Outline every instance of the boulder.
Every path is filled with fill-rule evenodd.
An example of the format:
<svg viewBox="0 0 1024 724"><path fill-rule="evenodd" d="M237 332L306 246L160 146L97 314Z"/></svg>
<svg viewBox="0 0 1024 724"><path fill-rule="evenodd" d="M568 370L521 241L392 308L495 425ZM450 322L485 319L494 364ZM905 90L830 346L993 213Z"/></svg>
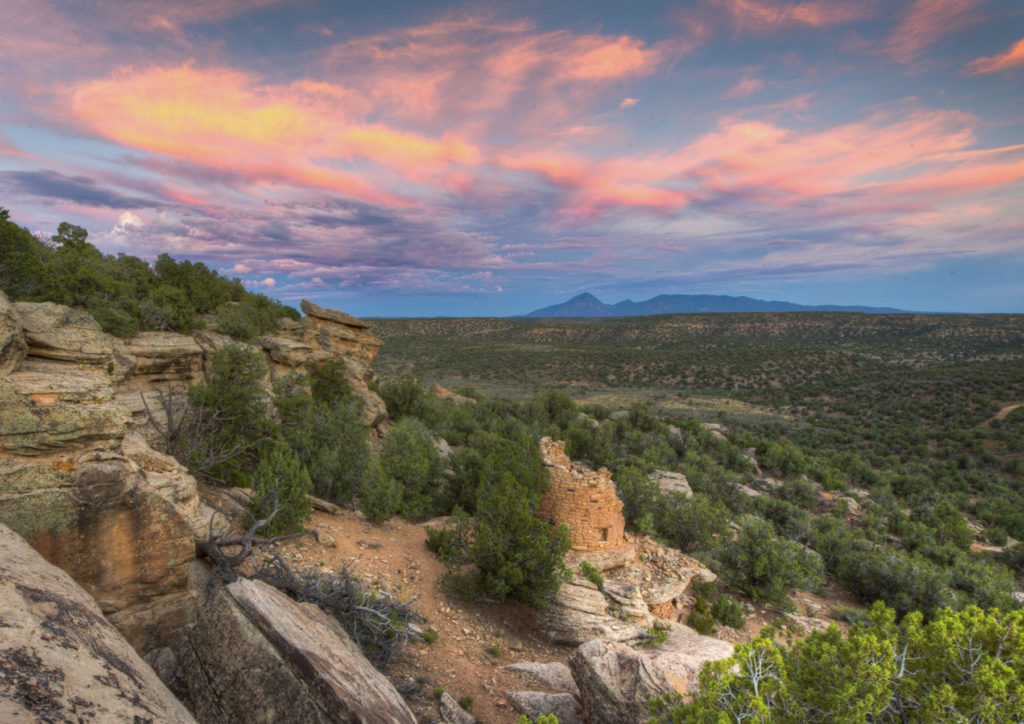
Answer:
<svg viewBox="0 0 1024 724"><path fill-rule="evenodd" d="M442 721L448 724L476 724L477 719L460 707L457 701L449 693L445 692L440 696L439 708Z"/></svg>
<svg viewBox="0 0 1024 724"><path fill-rule="evenodd" d="M641 591L641 587L630 582L614 579L606 579L602 587L602 591L610 602L617 618L638 623L646 627L651 625L652 619L646 603Z"/></svg>
<svg viewBox="0 0 1024 724"><path fill-rule="evenodd" d="M198 562L193 565L194 587L196 591L212 591L197 604L195 617L173 649L180 668L173 679L182 683L179 695L191 705L199 722L378 722L415 723L414 716L389 681L368 662L337 622L312 603L297 603L279 591L261 582L242 579L226 586L216 584L208 590L208 569Z"/></svg>
<svg viewBox="0 0 1024 724"><path fill-rule="evenodd" d="M27 345L22 330L22 322L20 316L15 308L0 290L0 375L6 375L15 370L27 354Z"/></svg>
<svg viewBox="0 0 1024 724"><path fill-rule="evenodd" d="M285 337L267 335L260 338L261 346L268 354L272 361L292 367L297 367L303 365L310 359L314 352L313 348L308 344Z"/></svg>
<svg viewBox="0 0 1024 724"><path fill-rule="evenodd" d="M538 624L550 640L556 643L575 645L597 638L619 641L636 640L643 635L644 627L632 622L620 620L612 615L605 595L590 582L577 576L573 580L562 585L550 604L544 607L538 615Z"/></svg>
<svg viewBox="0 0 1024 724"><path fill-rule="evenodd" d="M727 658L733 654L732 644L715 638L701 635L691 631L675 630L669 633L666 641L645 651L643 655L648 658L652 667L679 693L685 693L695 687L700 672L706 662Z"/></svg>
<svg viewBox="0 0 1024 724"><path fill-rule="evenodd" d="M639 724L648 720L647 703L649 699L673 691L673 687L658 668L653 665L648 657L619 642L597 639L580 645L569 657L569 665L581 693L582 719L593 724Z"/></svg>
<svg viewBox="0 0 1024 724"><path fill-rule="evenodd" d="M58 722L107 721L188 723L195 720L102 614L95 602L64 572L46 562L27 543L5 526L0 525L0 608L4 633L0 639L0 720Z"/></svg>
<svg viewBox="0 0 1024 724"><path fill-rule="evenodd" d="M580 705L576 698L567 693L551 694L534 691L511 691L506 695L515 710L534 720L542 716L554 714L560 724L578 724L582 723Z"/></svg>
<svg viewBox="0 0 1024 724"><path fill-rule="evenodd" d="M685 475L671 471L655 470L649 475L649 479L659 486L660 490L665 493L679 492L687 498L693 498L693 491Z"/></svg>
<svg viewBox="0 0 1024 724"><path fill-rule="evenodd" d="M21 318L24 336L28 346L28 355L84 364L105 364L113 362L113 349L112 338L103 332L98 323L86 312L50 302L19 302L14 305Z"/></svg>
<svg viewBox="0 0 1024 724"><path fill-rule="evenodd" d="M524 674L540 684L556 691L568 693L578 698L579 691L572 677L572 673L568 666L559 662L540 663L536 662L520 662L501 667L506 670Z"/></svg>

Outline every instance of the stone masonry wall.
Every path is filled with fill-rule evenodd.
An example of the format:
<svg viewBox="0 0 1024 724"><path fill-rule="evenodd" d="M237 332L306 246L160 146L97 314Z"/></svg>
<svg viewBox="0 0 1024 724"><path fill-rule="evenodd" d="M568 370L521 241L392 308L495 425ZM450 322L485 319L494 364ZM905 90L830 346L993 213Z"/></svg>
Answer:
<svg viewBox="0 0 1024 724"><path fill-rule="evenodd" d="M540 516L554 524L567 523L574 550L587 552L609 550L626 546L624 519L622 513L623 504L618 498L610 473L605 468L595 471L572 462L565 452L565 443L546 437L539 442L543 460L550 473L551 485L541 501Z"/></svg>

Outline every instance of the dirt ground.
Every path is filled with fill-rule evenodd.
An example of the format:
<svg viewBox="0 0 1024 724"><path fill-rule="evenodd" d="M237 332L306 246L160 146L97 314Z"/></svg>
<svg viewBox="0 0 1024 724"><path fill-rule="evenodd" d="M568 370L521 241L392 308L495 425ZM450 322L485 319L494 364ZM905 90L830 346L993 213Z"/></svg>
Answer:
<svg viewBox="0 0 1024 724"><path fill-rule="evenodd" d="M457 700L471 696L470 712L483 724L517 723L519 716L507 702L506 693L515 690L545 690L532 679L503 669L508 664L525 661L565 663L573 647L550 644L538 628L534 609L522 603L473 603L448 594L439 583L446 568L427 548L423 525L396 519L380 525L370 524L361 514L347 510L334 515L315 511L309 527L319 533L319 542L311 535L279 544L280 553L295 567L320 566L337 569L345 565L368 586L386 589L407 601L424 620L423 629L434 628L439 634L433 643L414 642L405 648L386 672L422 722L439 719L437 700L441 688ZM856 607L854 601L832 586L821 595L797 591L793 598L799 615L838 623L843 606ZM780 611L741 600L748 620L742 631L719 626L718 637L734 643L751 639L766 625L798 624Z"/></svg>

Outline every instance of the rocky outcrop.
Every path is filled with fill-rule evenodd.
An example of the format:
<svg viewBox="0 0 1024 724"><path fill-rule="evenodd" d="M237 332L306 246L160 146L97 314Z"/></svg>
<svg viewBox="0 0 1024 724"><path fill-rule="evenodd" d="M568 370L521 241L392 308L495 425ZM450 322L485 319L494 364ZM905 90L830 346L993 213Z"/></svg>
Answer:
<svg viewBox="0 0 1024 724"><path fill-rule="evenodd" d="M686 693L696 686L699 674L705 663L727 658L733 654L733 644L715 638L701 635L694 632L672 631L663 643L653 646L644 652L644 656L648 658L653 668L659 672L678 693Z"/></svg>
<svg viewBox="0 0 1024 724"><path fill-rule="evenodd" d="M36 303L28 302L19 302L14 305L19 313L30 356L73 362L93 364L106 364L113 361L113 346L111 337L103 332L97 322L86 312L49 302Z"/></svg>
<svg viewBox="0 0 1024 724"><path fill-rule="evenodd" d="M638 640L644 634L644 625L617 617L608 597L591 582L578 575L562 585L550 604L539 613L538 622L547 637L553 642L572 645L577 645L596 638L617 641Z"/></svg>
<svg viewBox="0 0 1024 724"><path fill-rule="evenodd" d="M64 572L46 562L24 540L0 524L0 627L0 722L35 721L52 722L117 721L185 723L195 721L102 614L94 601Z"/></svg>
<svg viewBox="0 0 1024 724"><path fill-rule="evenodd" d="M7 375L17 367L27 354L27 347L22 330L22 323L19 315L15 308L0 291L0 376Z"/></svg>
<svg viewBox="0 0 1024 724"><path fill-rule="evenodd" d="M650 480L656 484L663 493L678 493L688 498L693 498L693 491L685 475L671 471L655 470L649 476Z"/></svg>
<svg viewBox="0 0 1024 724"><path fill-rule="evenodd" d="M177 617L166 615L187 597L187 566L194 554L191 528L168 502L143 478L121 452L128 416L116 402L107 365L88 364L96 347L92 347L78 364L52 357L30 356L0 382L0 519L29 541L47 560L66 571L97 600L103 612L116 621L132 644L143 648L158 643L183 623L183 610ZM73 336L96 330L55 305L24 305L35 320L49 319ZM29 345L30 355L41 348L39 339L49 338L47 353L64 355L87 345L60 341L60 335L45 336L37 326L35 346Z"/></svg>
<svg viewBox="0 0 1024 724"><path fill-rule="evenodd" d="M568 693L578 698L579 692L568 666L559 662L540 663L536 662L520 662L501 667L507 670L523 674L542 686L561 692Z"/></svg>
<svg viewBox="0 0 1024 724"><path fill-rule="evenodd" d="M582 644L570 655L569 664L581 693L583 720L595 724L639 724L648 720L647 700L673 691L673 687L658 668L653 665L649 658L624 644L605 640L595 640Z"/></svg>
<svg viewBox="0 0 1024 724"><path fill-rule="evenodd" d="M546 715L556 715L559 724L579 724L583 721L581 717L581 707L578 700L569 693L551 694L534 691L513 691L508 693L507 698L515 710L533 720Z"/></svg>
<svg viewBox="0 0 1024 724"><path fill-rule="evenodd" d="M177 666L165 666L165 671L200 722L381 722L414 723L415 719L394 687L366 660L338 623L313 604L299 604L264 583L242 579L226 586L215 585L212 595L206 596L208 574L202 564L196 562L194 587L204 598L193 621L172 650Z"/></svg>

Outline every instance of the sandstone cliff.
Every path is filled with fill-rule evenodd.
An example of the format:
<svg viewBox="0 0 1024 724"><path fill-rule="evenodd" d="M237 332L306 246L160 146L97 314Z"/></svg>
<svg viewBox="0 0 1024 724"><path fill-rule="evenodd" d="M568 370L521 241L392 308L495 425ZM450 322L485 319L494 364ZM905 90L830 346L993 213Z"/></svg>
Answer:
<svg viewBox="0 0 1024 724"><path fill-rule="evenodd" d="M204 522L195 481L177 461L150 448L154 436L147 426L147 401L154 411L158 386L186 387L203 379L214 351L233 340L206 329L189 335L147 331L123 340L104 333L89 314L52 303L12 303L0 292L0 518L93 595L104 613L140 652L162 646L184 625L188 598L188 567L194 556L193 534L203 534ZM344 359L352 389L363 400L367 423L378 426L386 417L385 405L367 386L373 375L370 366L380 344L362 321L303 301L304 321L289 321L277 334L261 338L258 348L268 360L268 387L275 377L327 360Z"/></svg>

